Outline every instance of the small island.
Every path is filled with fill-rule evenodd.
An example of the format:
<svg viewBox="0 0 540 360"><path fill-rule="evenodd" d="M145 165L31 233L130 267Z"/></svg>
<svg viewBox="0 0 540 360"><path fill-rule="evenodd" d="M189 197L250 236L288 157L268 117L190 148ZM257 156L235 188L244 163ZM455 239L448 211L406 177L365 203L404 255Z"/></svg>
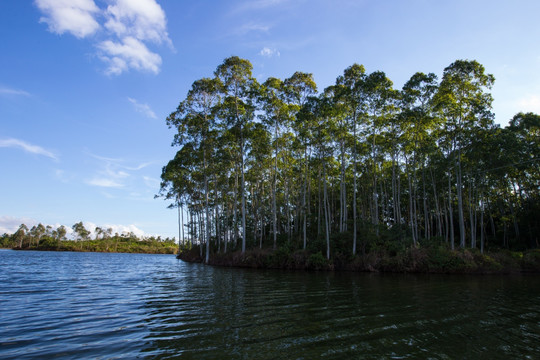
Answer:
<svg viewBox="0 0 540 360"><path fill-rule="evenodd" d="M112 233L112 228L106 228L96 227L93 231L95 238L91 238L91 231L86 229L82 221L72 225L72 238L68 239L67 235L68 229L62 225L55 229L51 226L39 223L29 229L25 224L21 224L16 232L12 234L4 234L0 236L0 248L7 248L18 250L59 251L92 252L125 253L175 254L178 248L177 244L174 239L150 236L141 238L132 232Z"/></svg>
<svg viewBox="0 0 540 360"><path fill-rule="evenodd" d="M171 201L170 207L178 208L181 245L178 258L218 265L269 268L456 273L501 273L539 271L540 195L540 114L518 112L504 129L495 122L490 91L496 79L476 60L457 60L445 68L440 79L433 73L417 72L398 90L383 71L367 72L363 65L354 64L345 69L333 84L319 92L312 74L298 71L283 80L272 76L260 83L252 74L253 67L248 60L233 55L217 66L213 76L196 80L185 98L167 118L167 125L176 130L172 144L180 149L162 170L160 195Z"/></svg>

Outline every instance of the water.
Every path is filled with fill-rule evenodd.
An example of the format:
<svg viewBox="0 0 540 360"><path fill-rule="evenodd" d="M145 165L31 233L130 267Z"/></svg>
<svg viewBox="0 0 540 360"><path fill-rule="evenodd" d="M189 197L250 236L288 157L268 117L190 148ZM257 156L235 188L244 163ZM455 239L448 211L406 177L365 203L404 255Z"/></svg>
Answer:
<svg viewBox="0 0 540 360"><path fill-rule="evenodd" d="M540 359L540 276L473 276L387 275L347 273L309 273L216 268L180 262L170 255L26 252L0 250L0 359L7 359L281 359L418 359Z"/></svg>

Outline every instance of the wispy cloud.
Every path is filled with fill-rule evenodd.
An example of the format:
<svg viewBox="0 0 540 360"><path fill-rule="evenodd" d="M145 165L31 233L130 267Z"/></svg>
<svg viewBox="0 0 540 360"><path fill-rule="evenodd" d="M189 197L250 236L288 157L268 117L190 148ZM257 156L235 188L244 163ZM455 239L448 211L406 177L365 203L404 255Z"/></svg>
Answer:
<svg viewBox="0 0 540 360"><path fill-rule="evenodd" d="M271 29L271 25L266 24L262 23L253 22L249 22L240 26L233 30L233 34L239 36L241 36L251 32L267 32Z"/></svg>
<svg viewBox="0 0 540 360"><path fill-rule="evenodd" d="M47 150L40 146L31 144L19 139L10 138L8 139L0 139L0 147L4 147L17 148L29 153L45 156L57 161L59 160L57 156L51 151Z"/></svg>
<svg viewBox="0 0 540 360"><path fill-rule="evenodd" d="M136 111L141 113L148 117L153 119L157 119L157 117L153 110L152 110L148 104L144 103L140 103L135 99L128 97L128 101L132 103Z"/></svg>
<svg viewBox="0 0 540 360"><path fill-rule="evenodd" d="M31 94L23 90L10 88L4 87L0 87L0 95L17 96L22 96L29 97L32 95Z"/></svg>
<svg viewBox="0 0 540 360"><path fill-rule="evenodd" d="M99 156L94 154L88 154L99 161L100 159L100 164L98 165L98 169L95 173L89 180L85 181L88 185L105 188L125 188L130 184L126 181L132 177L132 172L141 170L152 163L147 162L132 166L126 165L124 159Z"/></svg>
<svg viewBox="0 0 540 360"><path fill-rule="evenodd" d="M130 70L145 71L158 74L162 61L160 56L148 48L147 44L167 44L170 48L174 48L167 32L167 21L165 13L156 0L109 0L106 8L99 8L93 0L36 0L35 3L44 15L39 21L49 24L49 31L60 34L70 33L78 38L85 38L97 33L104 34L105 40L98 41L95 45L100 59L107 63L106 75L118 75Z"/></svg>
<svg viewBox="0 0 540 360"><path fill-rule="evenodd" d="M159 189L161 183L159 179L150 177L148 176L143 176L143 179L146 185L147 186L152 189L155 189L157 192L157 189Z"/></svg>
<svg viewBox="0 0 540 360"><path fill-rule="evenodd" d="M280 56L280 52L276 49L272 49L268 47L264 47L258 54L264 57L271 57L275 56L278 57Z"/></svg>

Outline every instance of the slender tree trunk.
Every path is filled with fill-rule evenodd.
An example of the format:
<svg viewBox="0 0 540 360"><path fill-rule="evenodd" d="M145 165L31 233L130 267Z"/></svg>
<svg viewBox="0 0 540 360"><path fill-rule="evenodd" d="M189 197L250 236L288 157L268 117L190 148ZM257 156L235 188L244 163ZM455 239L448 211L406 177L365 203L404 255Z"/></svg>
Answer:
<svg viewBox="0 0 540 360"><path fill-rule="evenodd" d="M353 116L353 143L354 141L353 150L353 247L352 251L353 255L356 255L357 249L357 185L356 162L357 158L356 141L356 112Z"/></svg>
<svg viewBox="0 0 540 360"><path fill-rule="evenodd" d="M461 166L461 162L460 158L462 153L458 150L457 173L456 172L457 182L457 186L458 208L459 223L460 237L460 247L463 248L465 247L465 228L464 219L463 206L462 185Z"/></svg>
<svg viewBox="0 0 540 360"><path fill-rule="evenodd" d="M330 212L328 201L327 189L326 168L326 164L323 165L324 198L324 202L325 224L326 243L327 247L327 260L331 259L330 258L330 219L329 210Z"/></svg>
<svg viewBox="0 0 540 360"><path fill-rule="evenodd" d="M303 213L303 249L305 250L307 246L307 214L308 210L306 206L306 202L307 182L308 175L307 164L307 143L304 149L304 167L305 171L304 172L303 195L302 205Z"/></svg>
<svg viewBox="0 0 540 360"><path fill-rule="evenodd" d="M435 180L434 178L432 169L430 167L430 173L432 181L433 194L435 203L437 224L437 235L442 238L442 226L441 211L437 192Z"/></svg>
<svg viewBox="0 0 540 360"><path fill-rule="evenodd" d="M210 221L209 202L208 178L207 172L206 151L203 151L204 175L205 199L205 215L206 221L205 225L206 229L206 233L205 237L206 243L206 252L205 263L209 263L210 247L210 237L211 225Z"/></svg>
<svg viewBox="0 0 540 360"><path fill-rule="evenodd" d="M236 249L237 240L239 236L238 230L237 211L237 206L238 202L237 195L237 190L239 185L238 182L238 170L237 172L235 168L235 184L233 192L233 223L233 235L234 237L233 242L234 246L233 249Z"/></svg>
<svg viewBox="0 0 540 360"><path fill-rule="evenodd" d="M242 209L242 253L245 253L246 247L246 211L245 188L245 172L244 149L244 144L243 133L241 136L241 175Z"/></svg>
<svg viewBox="0 0 540 360"><path fill-rule="evenodd" d="M179 249L184 245L183 232L183 219L182 221L183 216L182 211L183 213L183 207L181 204L180 199L177 198L178 210L178 214L179 234Z"/></svg>
<svg viewBox="0 0 540 360"><path fill-rule="evenodd" d="M448 183L448 198L449 218L450 222L449 226L450 232L450 239L451 249L454 250L455 246L454 241L455 243L454 236L454 228L453 217L452 202L451 181L451 175L449 172Z"/></svg>
<svg viewBox="0 0 540 360"><path fill-rule="evenodd" d="M480 197L480 212L481 210L480 219L480 248L482 255L484 252L485 235L484 232L484 204L483 195L481 192Z"/></svg>

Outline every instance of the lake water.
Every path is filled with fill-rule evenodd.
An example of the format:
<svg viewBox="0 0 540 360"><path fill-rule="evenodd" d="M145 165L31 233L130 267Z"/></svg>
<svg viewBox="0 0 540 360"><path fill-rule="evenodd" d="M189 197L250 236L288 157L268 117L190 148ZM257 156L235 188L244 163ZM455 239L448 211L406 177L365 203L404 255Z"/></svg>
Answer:
<svg viewBox="0 0 540 360"><path fill-rule="evenodd" d="M216 268L182 262L169 255L35 252L0 250L0 359L301 359L327 358L334 359L540 359L540 276L470 276L390 275L354 273L292 272Z"/></svg>

